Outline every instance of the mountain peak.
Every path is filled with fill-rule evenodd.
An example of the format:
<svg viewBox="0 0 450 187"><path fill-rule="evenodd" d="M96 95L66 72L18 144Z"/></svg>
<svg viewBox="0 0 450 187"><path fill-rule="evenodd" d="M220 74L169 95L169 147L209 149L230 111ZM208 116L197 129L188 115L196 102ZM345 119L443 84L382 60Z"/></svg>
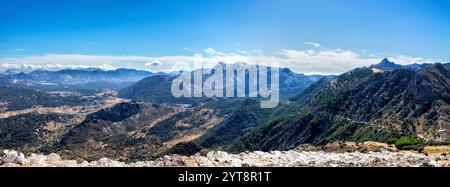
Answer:
<svg viewBox="0 0 450 187"><path fill-rule="evenodd" d="M221 65L222 66L227 65L223 62L219 62L217 65Z"/></svg>
<svg viewBox="0 0 450 187"><path fill-rule="evenodd" d="M378 64L387 64L385 65L390 64L396 64L388 60L388 58L385 58Z"/></svg>
<svg viewBox="0 0 450 187"><path fill-rule="evenodd" d="M238 62L231 64L227 64L233 66L234 67L245 67L247 64L245 62L239 61ZM222 62L220 62L218 63L213 67L222 66L224 69L227 65L226 63Z"/></svg>
<svg viewBox="0 0 450 187"><path fill-rule="evenodd" d="M380 63L373 65L369 66L372 68L381 69L379 70L388 71L392 71L400 68L403 66L394 63L394 62L389 61L387 58L384 58Z"/></svg>

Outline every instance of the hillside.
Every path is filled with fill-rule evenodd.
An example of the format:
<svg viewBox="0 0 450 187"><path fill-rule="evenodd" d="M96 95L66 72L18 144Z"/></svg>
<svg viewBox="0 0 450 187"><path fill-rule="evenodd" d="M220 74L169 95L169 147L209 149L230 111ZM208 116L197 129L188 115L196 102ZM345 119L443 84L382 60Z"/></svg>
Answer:
<svg viewBox="0 0 450 187"><path fill-rule="evenodd" d="M53 114L48 114L26 113L28 114L23 114L4 119L0 119L0 149L13 149L20 150L23 152L36 152L48 143L55 141L60 134L59 130L66 126L74 125L75 121L72 120L74 116L73 115Z"/></svg>
<svg viewBox="0 0 450 187"><path fill-rule="evenodd" d="M63 97L46 93L41 91L34 91L26 89L10 87L6 87L0 86L0 104L0 111L6 111L19 110L36 106L51 107L66 105L71 106L75 106L82 105L89 102L89 99L86 99L78 97Z"/></svg>
<svg viewBox="0 0 450 187"><path fill-rule="evenodd" d="M147 160L157 157L166 152L173 146L179 143L187 142L195 139L201 136L209 129L218 123L220 119L214 115L213 110L198 108L185 108L174 106L166 106L144 102L131 101L117 104L112 107L100 110L91 114L87 115L83 122L67 130L56 144L47 146L46 150L60 153L64 156L70 158L81 158L89 160L98 159L105 157L115 158L121 160Z"/></svg>
<svg viewBox="0 0 450 187"><path fill-rule="evenodd" d="M287 114L273 119L265 125L253 130L235 142L231 149L236 151L241 150L270 150L289 149L303 143L321 144L332 141L345 140L361 141L370 140L387 141L394 138L419 136L429 141L450 142L450 137L448 133L450 129L450 73L449 66L438 64L434 64L417 72L406 69L400 69L378 73L373 73L371 69L363 68L354 70L339 76L334 80L328 81L328 85L321 80L298 96L297 100L307 99L307 105L291 111Z"/></svg>
<svg viewBox="0 0 450 187"><path fill-rule="evenodd" d="M177 77L169 75L157 75L148 77L141 80L136 83L129 86L125 88L119 90L118 95L119 97L124 98L138 100L142 100L160 104L164 103L177 104L191 104L195 103L200 100L196 98L182 98L184 97L179 98L173 97L171 91L171 87L172 81Z"/></svg>

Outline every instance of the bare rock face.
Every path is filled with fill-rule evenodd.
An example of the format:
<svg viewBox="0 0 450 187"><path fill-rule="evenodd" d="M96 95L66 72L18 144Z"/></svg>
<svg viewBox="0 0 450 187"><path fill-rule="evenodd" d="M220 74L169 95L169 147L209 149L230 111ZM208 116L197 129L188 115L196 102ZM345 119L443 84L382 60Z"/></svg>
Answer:
<svg viewBox="0 0 450 187"><path fill-rule="evenodd" d="M25 158L23 154L21 153L15 152L17 151L4 150L0 156L0 163L2 164L19 163L19 164L21 163L23 164L25 160Z"/></svg>
<svg viewBox="0 0 450 187"><path fill-rule="evenodd" d="M132 163L126 163L104 158L90 162L84 161L80 163L74 160L62 160L60 156L56 154L44 155L33 154L27 157L22 154L15 151L7 150L0 153L0 166L11 167L200 167L299 167L425 167L450 167L450 157L446 155L427 155L414 153L385 151L361 153L361 152L342 153L324 152L318 151L314 152L302 151L281 151L263 152L259 151L251 152L245 152L238 154L231 154L221 151L213 151L208 153L207 156L193 155L194 156L167 155L152 161L144 161Z"/></svg>

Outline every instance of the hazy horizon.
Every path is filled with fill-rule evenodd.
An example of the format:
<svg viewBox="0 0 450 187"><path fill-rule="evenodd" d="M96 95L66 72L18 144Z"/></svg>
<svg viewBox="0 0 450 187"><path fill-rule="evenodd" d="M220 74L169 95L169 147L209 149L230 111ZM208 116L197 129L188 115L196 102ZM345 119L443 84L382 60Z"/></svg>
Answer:
<svg viewBox="0 0 450 187"><path fill-rule="evenodd" d="M186 63L192 62L201 57L208 65L220 62L230 63L239 62L268 64L275 62L298 73L311 74L339 74L355 68L377 63L385 57L398 64L442 62L450 61L450 38L448 34L450 27L450 14L446 10L450 5L447 1L427 0L395 1L378 1L368 0L363 2L355 0L337 1L250 1L177 1L174 7L174 2L160 1L137 1L130 3L123 1L81 1L73 2L20 0L1 2L0 10L0 69L28 68L33 69L58 69L95 67L105 69L129 68L159 72L169 72L182 70Z"/></svg>

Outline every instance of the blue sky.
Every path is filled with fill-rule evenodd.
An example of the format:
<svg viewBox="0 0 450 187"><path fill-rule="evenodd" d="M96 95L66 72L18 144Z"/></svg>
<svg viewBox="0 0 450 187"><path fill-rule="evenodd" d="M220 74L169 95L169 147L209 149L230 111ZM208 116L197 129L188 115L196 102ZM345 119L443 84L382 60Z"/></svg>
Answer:
<svg viewBox="0 0 450 187"><path fill-rule="evenodd" d="M70 1L1 0L0 5L0 62L3 68L12 67L19 64L34 65L39 68L50 66L57 67L94 66L113 67L129 67L153 70L174 70L174 64L182 63L197 54L206 57L208 61L229 60L281 59L282 65L303 73L340 73L355 67L372 63L384 57L389 57L401 63L409 63L431 61L450 61L450 1L428 0L172 0L148 1L88 0Z"/></svg>

